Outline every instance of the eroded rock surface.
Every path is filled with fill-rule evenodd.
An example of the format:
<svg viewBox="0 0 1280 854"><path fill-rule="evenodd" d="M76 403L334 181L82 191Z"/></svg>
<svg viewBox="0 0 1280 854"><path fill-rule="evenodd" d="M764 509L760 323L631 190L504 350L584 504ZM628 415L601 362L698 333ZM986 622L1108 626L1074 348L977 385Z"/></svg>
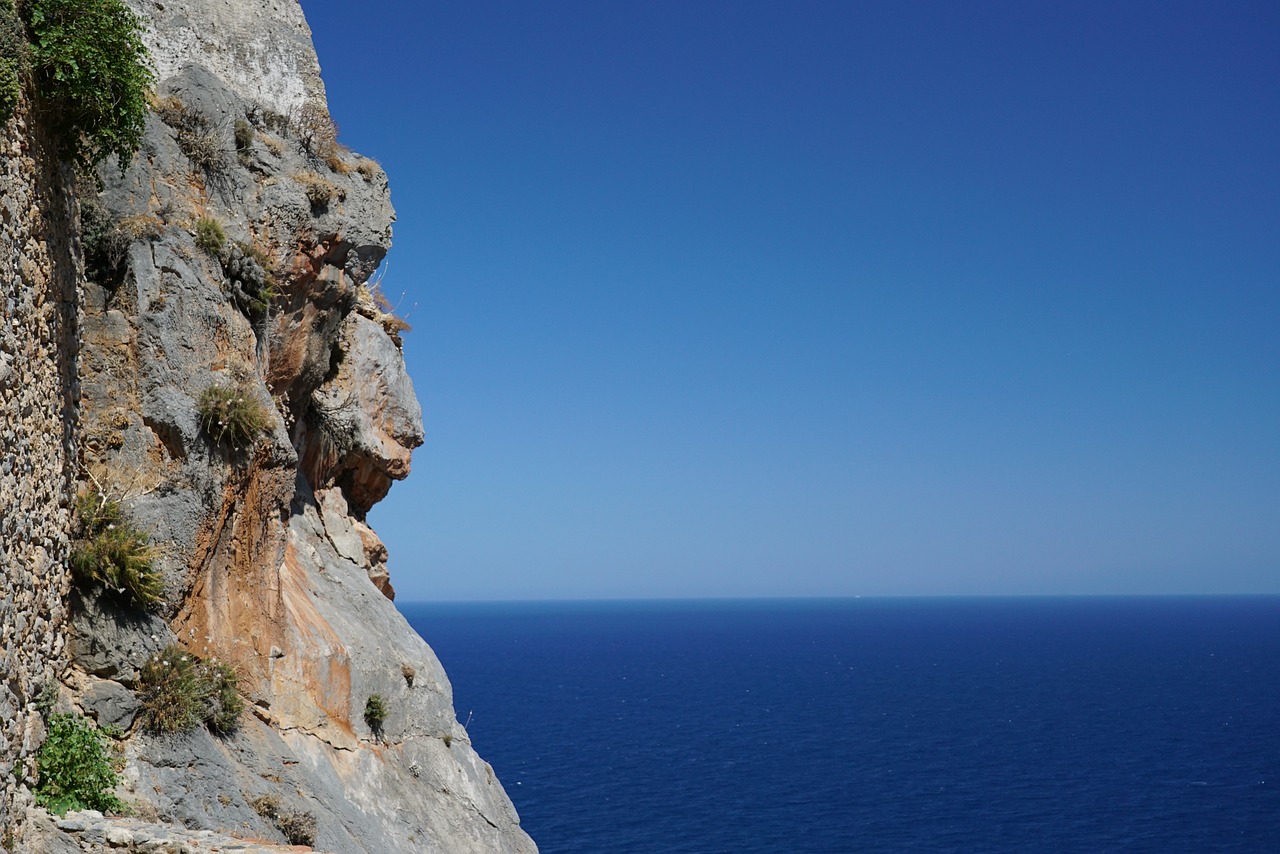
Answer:
<svg viewBox="0 0 1280 854"><path fill-rule="evenodd" d="M107 262L90 263L79 316L79 475L86 487L115 498L155 545L165 584L164 604L149 614L120 604L118 591L82 589L71 595L71 669L61 678L62 705L119 730L125 765L120 795L136 813L132 820L88 817L75 827L49 819L29 822L33 850L86 850L162 837L195 852L210 838L252 838L264 852L287 842L276 811L314 817L316 849L343 852L534 852L509 799L456 720L448 678L436 657L394 608L387 552L364 516L409 469L412 450L423 441L422 416L402 358L398 320L384 312L367 282L389 248L393 216L385 174L377 164L337 146L306 24L296 0L131 0L144 19L159 81L142 148L122 176L112 163L102 170L105 189L79 188L84 214L113 224L119 247ZM193 654L232 665L249 707L231 734L148 732L135 696L140 667L174 642ZM217 385L264 412L264 428L247 441L228 439L200 410L201 394ZM364 711L373 694L383 699L388 716L372 730ZM0 361L0 385L14 372L7 357Z"/></svg>

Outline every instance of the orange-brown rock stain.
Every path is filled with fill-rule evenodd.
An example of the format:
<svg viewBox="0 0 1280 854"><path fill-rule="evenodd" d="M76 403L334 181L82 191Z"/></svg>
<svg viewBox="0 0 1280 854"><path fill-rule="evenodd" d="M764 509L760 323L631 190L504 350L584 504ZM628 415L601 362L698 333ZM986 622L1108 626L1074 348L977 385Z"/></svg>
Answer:
<svg viewBox="0 0 1280 854"><path fill-rule="evenodd" d="M282 597L288 630L284 654L276 660L273 675L277 698L282 700L283 707L279 711L282 721L307 728L310 722L316 725L331 724L339 731L328 734L331 741L335 736L354 742L356 735L350 719L352 679L348 652L337 634L316 608L306 583L307 573L290 541L286 547L280 571Z"/></svg>
<svg viewBox="0 0 1280 854"><path fill-rule="evenodd" d="M218 509L201 528L190 564L192 587L171 627L187 646L200 655L216 655L233 664L241 678L242 687L254 698L262 697L269 687L270 656L283 642L283 611L278 568L286 536L284 514L293 494L292 469L262 465L261 456L242 471L235 472L226 480Z"/></svg>

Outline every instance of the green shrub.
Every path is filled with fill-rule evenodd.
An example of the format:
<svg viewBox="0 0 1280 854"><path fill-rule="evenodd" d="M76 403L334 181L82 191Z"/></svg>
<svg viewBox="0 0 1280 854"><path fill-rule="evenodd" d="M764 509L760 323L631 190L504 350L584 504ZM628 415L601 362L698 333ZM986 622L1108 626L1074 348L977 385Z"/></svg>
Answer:
<svg viewBox="0 0 1280 854"><path fill-rule="evenodd" d="M76 500L76 535L71 554L71 568L81 583L100 584L119 595L127 593L136 606L146 608L163 600L163 578L155 565L156 553L146 534L138 530L125 518L119 503L88 491Z"/></svg>
<svg viewBox="0 0 1280 854"><path fill-rule="evenodd" d="M312 812L289 811L280 814L276 820L277 825L281 831L292 845L314 846L317 829L317 822L315 816Z"/></svg>
<svg viewBox="0 0 1280 854"><path fill-rule="evenodd" d="M238 727L240 715L244 707L244 702L238 691L238 677L233 668L222 662L202 662L206 678L210 685L209 710L204 721L214 733L225 734L232 732Z"/></svg>
<svg viewBox="0 0 1280 854"><path fill-rule="evenodd" d="M196 402L202 427L215 444L221 445L225 441L235 450L242 450L252 445L269 427L271 423L267 408L261 403L245 383L238 383L233 386L211 385L203 391Z"/></svg>
<svg viewBox="0 0 1280 854"><path fill-rule="evenodd" d="M27 45L23 29L12 0L0 0L0 124L4 124L12 117L21 93L23 74L27 56Z"/></svg>
<svg viewBox="0 0 1280 854"><path fill-rule="evenodd" d="M221 224L215 219L208 217L200 217L195 224L195 241L198 248L212 256L218 257L225 247L226 239L225 232Z"/></svg>
<svg viewBox="0 0 1280 854"><path fill-rule="evenodd" d="M363 715L365 721L372 731L376 734L380 733L388 714L385 702L379 694L373 694L368 697Z"/></svg>
<svg viewBox="0 0 1280 854"><path fill-rule="evenodd" d="M102 287L114 292L123 282L128 270L128 250L134 241L157 239L163 233L164 223L152 214L136 214L117 219L93 196L85 196L80 203L80 234L86 277Z"/></svg>
<svg viewBox="0 0 1280 854"><path fill-rule="evenodd" d="M200 673L196 657L172 645L147 661L139 671L138 692L147 728L154 732L162 733L179 732L193 728L201 722L210 688Z"/></svg>
<svg viewBox="0 0 1280 854"><path fill-rule="evenodd" d="M67 156L82 168L91 169L112 153L117 155L122 173L141 143L147 111L147 93L154 79L141 35L142 21L120 0L26 0L21 7L31 42L30 54L38 92L46 104Z"/></svg>
<svg viewBox="0 0 1280 854"><path fill-rule="evenodd" d="M54 714L49 719L47 737L38 754L38 781L36 789L37 803L60 815L72 810L91 809L102 811L119 811L123 805L112 792L118 781L118 776L111 764L103 735L81 716L68 714Z"/></svg>
<svg viewBox="0 0 1280 854"><path fill-rule="evenodd" d="M215 732L224 734L235 730L244 704L237 691L238 680L233 670L226 664L214 661L203 661L199 657L172 644L147 661L139 671L138 694L147 728L159 734L184 731L205 723Z"/></svg>

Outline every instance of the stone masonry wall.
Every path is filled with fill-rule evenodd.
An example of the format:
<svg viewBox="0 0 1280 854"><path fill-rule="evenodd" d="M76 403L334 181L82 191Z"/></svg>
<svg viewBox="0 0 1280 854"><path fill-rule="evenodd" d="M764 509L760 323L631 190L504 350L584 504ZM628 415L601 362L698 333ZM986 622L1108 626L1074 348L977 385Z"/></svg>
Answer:
<svg viewBox="0 0 1280 854"><path fill-rule="evenodd" d="M23 784L34 780L34 754L43 738L43 724L33 705L42 687L53 682L66 664L65 600L68 584L69 520L73 498L75 465L77 314L77 254L73 246L71 177L50 154L46 141L23 109L0 132L0 311L4 312L0 335L0 828L11 828L11 817L22 812Z"/></svg>

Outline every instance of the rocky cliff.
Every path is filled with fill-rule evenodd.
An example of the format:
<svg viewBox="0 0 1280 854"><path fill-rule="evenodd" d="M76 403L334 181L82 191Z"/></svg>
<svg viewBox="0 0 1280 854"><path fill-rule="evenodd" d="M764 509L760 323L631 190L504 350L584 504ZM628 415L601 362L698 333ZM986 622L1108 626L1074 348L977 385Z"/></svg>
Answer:
<svg viewBox="0 0 1280 854"><path fill-rule="evenodd" d="M337 143L306 21L296 0L135 0L158 79L141 149L123 173L107 162L97 187L60 166L24 108L5 128L0 196L6 252L6 335L0 339L0 501L0 555L4 560L3 752L13 770L3 806L10 850L199 849L217 834L256 839L263 850L297 840L281 817L311 817L315 849L338 852L533 852L506 794L455 718L450 687L440 663L394 608L385 549L364 516L409 469L410 453L422 440L421 414L400 354L401 325L368 282L390 246L393 212L383 169ZM117 731L123 780L117 791L134 816L114 821L87 815L56 821L31 803L41 699ZM76 493L116 502L131 527L146 533L164 590L148 610L99 584L73 583L67 567ZM230 669L246 707L230 726L152 727L139 700L144 670L175 650ZM253 430L238 427L242 411L257 413Z"/></svg>

